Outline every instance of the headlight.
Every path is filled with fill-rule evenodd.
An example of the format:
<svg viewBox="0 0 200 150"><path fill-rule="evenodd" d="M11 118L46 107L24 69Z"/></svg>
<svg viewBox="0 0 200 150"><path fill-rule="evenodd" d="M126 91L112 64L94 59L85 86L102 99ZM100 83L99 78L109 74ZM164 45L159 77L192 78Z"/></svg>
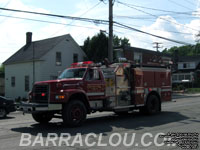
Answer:
<svg viewBox="0 0 200 150"><path fill-rule="evenodd" d="M65 98L65 95L56 95L55 98L57 100L61 100Z"/></svg>

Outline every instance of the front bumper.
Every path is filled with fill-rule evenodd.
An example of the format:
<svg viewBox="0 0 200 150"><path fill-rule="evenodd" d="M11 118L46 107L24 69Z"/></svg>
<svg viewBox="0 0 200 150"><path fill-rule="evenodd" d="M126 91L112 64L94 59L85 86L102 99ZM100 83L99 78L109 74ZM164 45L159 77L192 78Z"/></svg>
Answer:
<svg viewBox="0 0 200 150"><path fill-rule="evenodd" d="M48 104L34 103L30 103L24 102L22 103L21 103L19 107L19 111L23 111L25 113L31 113L38 112L53 111L58 111L62 109L62 104L50 104L46 103Z"/></svg>

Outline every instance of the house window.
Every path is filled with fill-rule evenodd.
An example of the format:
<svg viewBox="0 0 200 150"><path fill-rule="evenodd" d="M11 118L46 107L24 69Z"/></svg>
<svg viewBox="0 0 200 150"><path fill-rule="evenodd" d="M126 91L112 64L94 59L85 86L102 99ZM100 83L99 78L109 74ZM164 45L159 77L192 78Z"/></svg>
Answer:
<svg viewBox="0 0 200 150"><path fill-rule="evenodd" d="M178 77L177 79L177 75L173 75L172 78L173 81L177 81Z"/></svg>
<svg viewBox="0 0 200 150"><path fill-rule="evenodd" d="M180 81L184 80L184 75L179 75L179 79Z"/></svg>
<svg viewBox="0 0 200 150"><path fill-rule="evenodd" d="M134 53L134 62L138 64L141 63L142 63L142 54L140 53Z"/></svg>
<svg viewBox="0 0 200 150"><path fill-rule="evenodd" d="M74 53L73 56L73 63L79 62L78 61L78 54Z"/></svg>
<svg viewBox="0 0 200 150"><path fill-rule="evenodd" d="M183 68L187 68L187 64L185 62L183 65Z"/></svg>
<svg viewBox="0 0 200 150"><path fill-rule="evenodd" d="M25 90L27 93L30 89L29 88L29 76L25 76Z"/></svg>
<svg viewBox="0 0 200 150"><path fill-rule="evenodd" d="M185 75L185 80L191 80L191 79L190 75Z"/></svg>
<svg viewBox="0 0 200 150"><path fill-rule="evenodd" d="M15 87L15 77L11 77L11 86L14 87Z"/></svg>
<svg viewBox="0 0 200 150"><path fill-rule="evenodd" d="M61 66L62 62L61 56L61 52L56 52L56 66Z"/></svg>

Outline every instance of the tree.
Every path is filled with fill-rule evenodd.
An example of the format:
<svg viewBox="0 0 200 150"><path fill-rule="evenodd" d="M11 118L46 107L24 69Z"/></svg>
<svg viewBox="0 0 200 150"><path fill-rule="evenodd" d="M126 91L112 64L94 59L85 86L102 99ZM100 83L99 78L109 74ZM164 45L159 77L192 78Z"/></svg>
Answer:
<svg viewBox="0 0 200 150"><path fill-rule="evenodd" d="M163 52L163 53L174 54L175 54L175 51L178 51L178 55L181 56L192 56L199 55L200 53L200 43L195 44L197 45L189 45L181 46L179 47L175 46L169 49L165 49Z"/></svg>
<svg viewBox="0 0 200 150"><path fill-rule="evenodd" d="M4 65L1 65L0 68L0 77L4 77L5 75L5 69Z"/></svg>
<svg viewBox="0 0 200 150"><path fill-rule="evenodd" d="M103 60L104 58L108 58L108 37L104 32L100 32L92 37L93 38L87 37L87 38L84 42L84 43L83 47L82 47L88 58L88 60L91 60L95 62L99 62ZM129 40L126 38L119 38L118 36L114 35L113 40L114 47L121 46L126 46L124 45L130 46Z"/></svg>
<svg viewBox="0 0 200 150"><path fill-rule="evenodd" d="M196 36L196 42L199 43L200 41L200 31Z"/></svg>
<svg viewBox="0 0 200 150"><path fill-rule="evenodd" d="M113 40L114 47L122 46L122 47L126 46L130 46L129 39L125 38L127 37L121 38L117 37L119 36L114 35Z"/></svg>

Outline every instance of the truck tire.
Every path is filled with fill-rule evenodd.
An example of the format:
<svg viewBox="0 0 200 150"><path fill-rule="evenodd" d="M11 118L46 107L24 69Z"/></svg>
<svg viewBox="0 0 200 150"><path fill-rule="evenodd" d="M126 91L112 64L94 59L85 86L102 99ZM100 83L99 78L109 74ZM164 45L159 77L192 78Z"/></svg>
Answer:
<svg viewBox="0 0 200 150"><path fill-rule="evenodd" d="M0 108L0 118L5 118L7 114L6 109L4 108Z"/></svg>
<svg viewBox="0 0 200 150"><path fill-rule="evenodd" d="M32 116L35 121L39 123L44 124L48 123L53 117L53 114L47 113L33 113Z"/></svg>
<svg viewBox="0 0 200 150"><path fill-rule="evenodd" d="M83 102L79 100L71 100L69 103L65 104L63 108L62 115L64 125L71 127L76 127L80 126L85 122L87 114L86 108Z"/></svg>
<svg viewBox="0 0 200 150"><path fill-rule="evenodd" d="M159 98L155 95L150 95L147 100L146 106L145 107L147 114L152 115L157 113L160 112L160 103Z"/></svg>

